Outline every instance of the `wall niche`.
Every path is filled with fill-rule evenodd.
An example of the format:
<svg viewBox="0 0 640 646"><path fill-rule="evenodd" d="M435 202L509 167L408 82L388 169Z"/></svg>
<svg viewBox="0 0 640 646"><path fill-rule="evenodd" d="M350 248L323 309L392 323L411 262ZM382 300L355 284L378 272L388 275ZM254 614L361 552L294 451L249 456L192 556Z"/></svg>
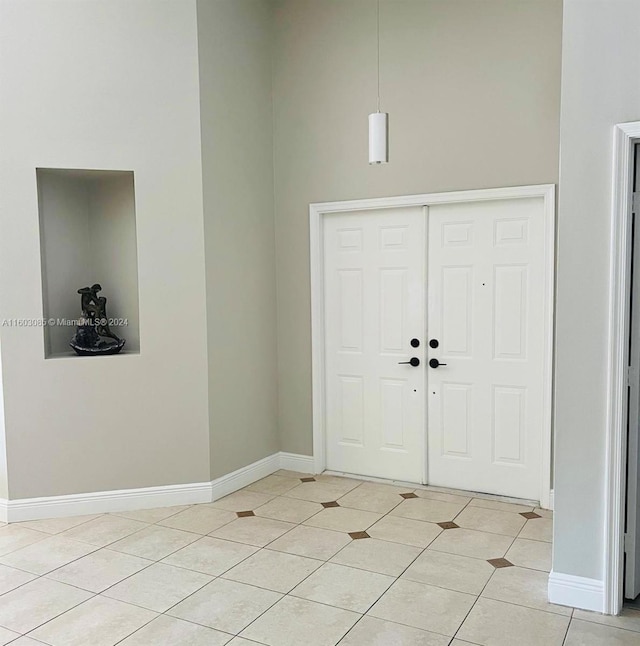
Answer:
<svg viewBox="0 0 640 646"><path fill-rule="evenodd" d="M138 276L134 179L133 171L36 168L39 211L42 272L43 311L45 320L76 320L80 315L80 295L76 292L79 288L97 283L102 286L101 295L107 297L107 314L110 319L126 319L126 325L111 325L112 331L126 341L123 353L140 353ZM69 345L76 327L61 325L45 325L44 330L45 358L77 356Z"/></svg>

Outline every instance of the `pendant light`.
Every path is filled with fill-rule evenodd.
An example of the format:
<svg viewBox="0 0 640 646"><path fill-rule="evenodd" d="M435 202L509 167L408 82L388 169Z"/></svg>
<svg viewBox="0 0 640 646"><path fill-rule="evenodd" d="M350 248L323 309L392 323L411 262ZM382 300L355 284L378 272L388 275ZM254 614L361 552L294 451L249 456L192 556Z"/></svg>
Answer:
<svg viewBox="0 0 640 646"><path fill-rule="evenodd" d="M389 159L388 124L389 126L388 113L380 112L380 0L377 0L377 109L375 113L371 113L368 118L369 126L369 164L379 164L388 163Z"/></svg>

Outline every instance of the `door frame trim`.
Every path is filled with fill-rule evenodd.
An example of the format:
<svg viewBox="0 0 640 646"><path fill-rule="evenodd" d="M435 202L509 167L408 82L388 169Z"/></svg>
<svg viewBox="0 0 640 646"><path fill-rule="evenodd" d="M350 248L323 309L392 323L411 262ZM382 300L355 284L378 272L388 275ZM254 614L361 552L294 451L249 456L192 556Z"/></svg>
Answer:
<svg viewBox="0 0 640 646"><path fill-rule="evenodd" d="M323 226L324 218L335 213L365 211L375 209L389 209L414 206L427 207L435 205L537 197L543 198L545 254L544 263L544 281L545 303L543 316L544 326L544 390L543 413L544 424L542 444L541 487L541 506L550 508L553 374L554 289L555 285L555 184L538 185L399 196L309 204L310 246L311 311L312 357L312 402L313 448L314 466L316 473L321 473L326 467L325 378L325 339ZM423 471L426 470L426 450L423 454Z"/></svg>
<svg viewBox="0 0 640 646"><path fill-rule="evenodd" d="M609 300L607 399L605 477L604 516L604 551L603 558L604 586L603 613L617 615L623 606L625 508L627 443L626 438L627 408L626 375L628 356L628 319L630 299L631 241L631 206L633 179L633 148L640 138L640 122L615 124L613 131L612 198L611 214Z"/></svg>

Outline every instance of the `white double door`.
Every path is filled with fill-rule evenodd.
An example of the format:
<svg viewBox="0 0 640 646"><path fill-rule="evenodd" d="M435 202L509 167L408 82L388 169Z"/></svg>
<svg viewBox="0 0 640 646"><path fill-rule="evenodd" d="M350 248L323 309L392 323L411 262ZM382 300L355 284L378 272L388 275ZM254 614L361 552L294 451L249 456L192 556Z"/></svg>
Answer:
<svg viewBox="0 0 640 646"><path fill-rule="evenodd" d="M539 500L542 463L544 368L544 227L542 198L531 198L387 209L328 215L324 224L325 388L326 468L337 471Z"/></svg>

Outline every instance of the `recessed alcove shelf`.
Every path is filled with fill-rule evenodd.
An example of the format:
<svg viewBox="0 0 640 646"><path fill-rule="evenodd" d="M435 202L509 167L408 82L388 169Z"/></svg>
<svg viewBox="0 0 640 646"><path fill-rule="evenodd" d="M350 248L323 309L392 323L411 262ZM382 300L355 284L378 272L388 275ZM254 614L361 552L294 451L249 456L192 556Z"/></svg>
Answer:
<svg viewBox="0 0 640 646"><path fill-rule="evenodd" d="M139 308L134 175L132 171L39 168L36 172L38 195L42 268L43 311L45 320L74 320L80 316L80 298L77 289L97 283L103 287L101 294L107 298L107 314L110 319L127 319L127 325L113 325L110 329L127 341L123 353L138 353L140 349L139 326ZM44 334L45 358L76 356L69 344L76 327L63 325L43 326ZM90 362L96 358L78 357Z"/></svg>

